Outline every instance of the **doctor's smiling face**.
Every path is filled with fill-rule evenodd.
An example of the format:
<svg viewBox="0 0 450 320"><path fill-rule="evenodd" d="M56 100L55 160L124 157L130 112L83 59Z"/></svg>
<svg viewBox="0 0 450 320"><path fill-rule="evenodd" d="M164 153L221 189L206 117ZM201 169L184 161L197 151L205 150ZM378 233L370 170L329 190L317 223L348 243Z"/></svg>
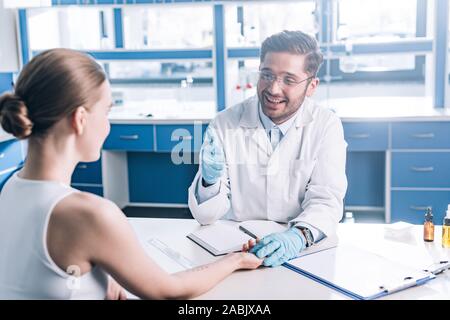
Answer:
<svg viewBox="0 0 450 320"><path fill-rule="evenodd" d="M281 124L293 116L302 104L305 98L313 95L319 83L319 79L305 71L305 56L307 55L287 52L267 52L263 60L260 65L260 74L257 86L258 97L264 114L270 118L276 124Z"/></svg>

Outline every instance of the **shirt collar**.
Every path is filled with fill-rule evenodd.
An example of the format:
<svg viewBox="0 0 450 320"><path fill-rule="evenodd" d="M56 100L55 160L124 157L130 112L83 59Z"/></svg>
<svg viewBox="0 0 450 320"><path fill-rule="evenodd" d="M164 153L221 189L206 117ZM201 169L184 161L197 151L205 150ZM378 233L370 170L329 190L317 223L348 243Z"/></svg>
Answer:
<svg viewBox="0 0 450 320"><path fill-rule="evenodd" d="M261 104L259 103L258 105L259 117L263 126L268 133L271 129L276 126L279 128L283 136L286 135L287 131L288 131L295 121L299 113L299 112L303 107L303 103L293 116L286 121L278 125L275 124L270 118L266 116L262 110Z"/></svg>

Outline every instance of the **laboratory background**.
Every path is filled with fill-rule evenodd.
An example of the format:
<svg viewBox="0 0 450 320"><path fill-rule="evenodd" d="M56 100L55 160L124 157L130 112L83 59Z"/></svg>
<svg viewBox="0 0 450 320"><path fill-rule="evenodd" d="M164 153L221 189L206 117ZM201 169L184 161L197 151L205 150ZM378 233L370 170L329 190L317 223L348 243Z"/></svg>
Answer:
<svg viewBox="0 0 450 320"><path fill-rule="evenodd" d="M450 197L450 163L449 28L449 4L447 0L313 0L291 1L133 0L1 0L0 5L0 93L10 90L21 69L32 57L46 49L62 47L80 50L91 54L103 67L111 82L114 106L109 115L111 131L103 147L102 158L98 162L78 164L71 181L73 187L111 199L130 217L192 218L188 205L188 189L198 169L198 155L208 123L220 111L256 94L261 42L268 36L283 30L300 30L316 37L325 57L319 73L320 83L314 99L337 114L342 120L347 148L346 176L348 180L344 219L358 223L390 223L400 221L422 225L427 208L432 208L435 224L442 224ZM17 140L0 130L0 189L12 174L23 166L27 148L27 140Z"/></svg>

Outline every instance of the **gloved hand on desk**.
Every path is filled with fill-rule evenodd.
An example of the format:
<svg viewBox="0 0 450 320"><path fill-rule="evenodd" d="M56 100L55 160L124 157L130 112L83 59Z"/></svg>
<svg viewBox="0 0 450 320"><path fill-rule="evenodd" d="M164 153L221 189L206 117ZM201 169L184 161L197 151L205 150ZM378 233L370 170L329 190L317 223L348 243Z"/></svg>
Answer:
<svg viewBox="0 0 450 320"><path fill-rule="evenodd" d="M291 259L298 257L301 251L305 249L306 245L306 239L302 232L297 227L292 227L286 231L278 233L271 234L261 239L255 246L251 248L249 252L254 253L259 258L264 258L264 266L276 267Z"/></svg>
<svg viewBox="0 0 450 320"><path fill-rule="evenodd" d="M206 184L211 185L215 184L221 176L225 165L225 160L223 150L220 144L220 142L213 128L208 127L206 131L204 141L201 152L201 174L203 179Z"/></svg>

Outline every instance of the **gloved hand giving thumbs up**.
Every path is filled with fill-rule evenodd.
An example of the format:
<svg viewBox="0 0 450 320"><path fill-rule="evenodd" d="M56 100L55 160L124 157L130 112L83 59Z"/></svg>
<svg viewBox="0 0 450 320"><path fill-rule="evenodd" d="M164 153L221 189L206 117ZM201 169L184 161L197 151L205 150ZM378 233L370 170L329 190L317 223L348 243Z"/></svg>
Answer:
<svg viewBox="0 0 450 320"><path fill-rule="evenodd" d="M213 129L210 125L205 132L204 142L201 149L201 174L203 179L206 184L211 185L216 183L219 179L222 174L225 164L224 153L221 145L214 128Z"/></svg>

